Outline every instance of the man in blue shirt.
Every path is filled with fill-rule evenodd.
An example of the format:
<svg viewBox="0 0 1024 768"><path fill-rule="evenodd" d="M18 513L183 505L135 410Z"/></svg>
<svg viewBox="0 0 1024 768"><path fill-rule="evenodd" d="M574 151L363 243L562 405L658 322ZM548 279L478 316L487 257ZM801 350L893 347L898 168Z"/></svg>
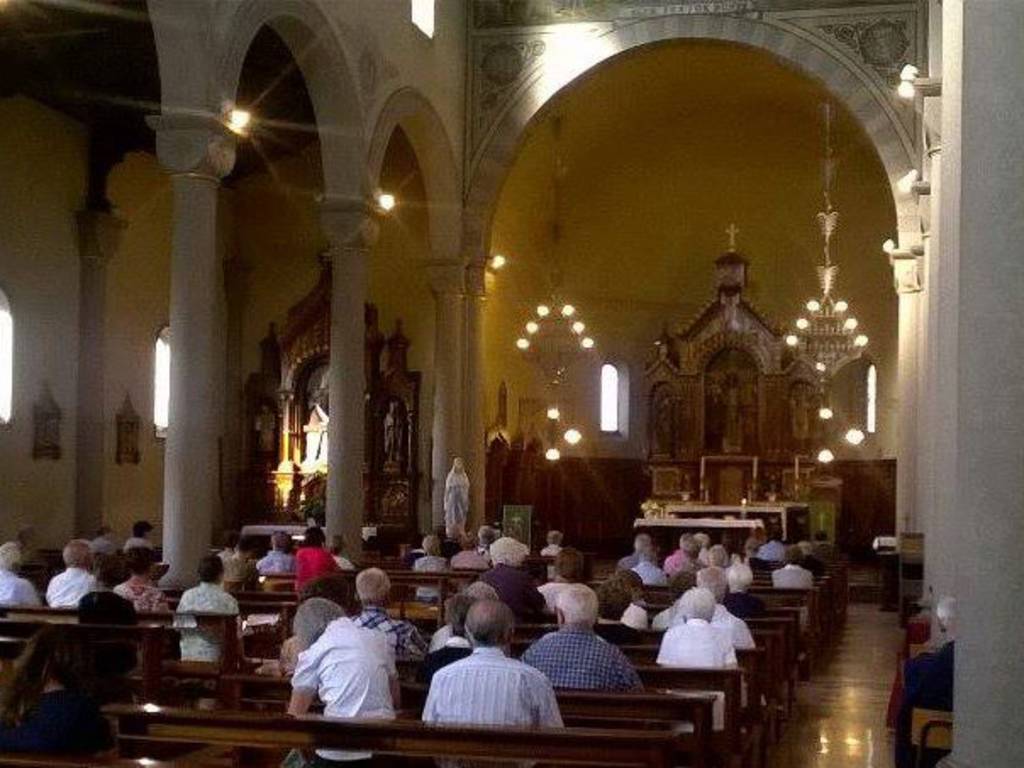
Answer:
<svg viewBox="0 0 1024 768"><path fill-rule="evenodd" d="M642 689L642 685L636 671L619 648L595 634L594 629L598 613L598 598L592 589L578 583L569 587L559 593L556 606L560 629L539 639L523 654L522 661L544 673L555 688L617 692Z"/></svg>

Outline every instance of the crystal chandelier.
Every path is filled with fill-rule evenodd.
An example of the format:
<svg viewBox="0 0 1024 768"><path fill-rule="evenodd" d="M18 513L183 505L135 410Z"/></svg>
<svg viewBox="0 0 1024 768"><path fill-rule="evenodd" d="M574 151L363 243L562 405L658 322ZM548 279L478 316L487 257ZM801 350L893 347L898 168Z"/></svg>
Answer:
<svg viewBox="0 0 1024 768"><path fill-rule="evenodd" d="M554 202L551 235L550 260L555 266L551 274L551 293L547 299L537 305L534 312L524 324L522 333L515 341L516 348L541 374L547 398L544 458L556 462L562 457L559 445L564 444L571 447L579 444L583 438L582 432L566 420L559 404L559 393L575 367L595 353L595 340L587 332L587 326L581 319L576 306L561 299L562 272L558 269L558 255L561 233L559 226L565 170L560 151L561 117L556 117L553 121L555 155L553 181Z"/></svg>
<svg viewBox="0 0 1024 768"><path fill-rule="evenodd" d="M838 228L839 212L833 208L831 197L835 173L835 161L831 144L831 105L825 104L826 137L824 171L824 210L817 213L816 217L823 240L823 262L816 269L821 293L819 297L808 300L805 305L806 312L796 319L793 330L785 338L786 344L812 363L823 386L847 363L859 357L869 341L869 337L859 331L859 322L851 312L847 301L836 297L835 291L840 267L832 262L832 240Z"/></svg>

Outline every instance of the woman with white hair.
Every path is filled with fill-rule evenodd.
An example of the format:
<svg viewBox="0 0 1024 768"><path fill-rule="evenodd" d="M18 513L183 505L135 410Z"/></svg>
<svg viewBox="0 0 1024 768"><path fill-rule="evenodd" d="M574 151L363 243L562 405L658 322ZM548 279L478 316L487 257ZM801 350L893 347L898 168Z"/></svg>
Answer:
<svg viewBox="0 0 1024 768"><path fill-rule="evenodd" d="M448 570L448 562L442 555L442 546L439 536L431 534L423 538L422 543L424 555L416 560L413 565L413 571L426 573L433 572L443 572ZM437 602L440 598L439 589L431 587L419 587L416 591L416 600L423 602Z"/></svg>
<svg viewBox="0 0 1024 768"><path fill-rule="evenodd" d="M706 589L712 594L716 602L715 610L711 621L712 625L720 627L728 631L734 648L747 650L755 648L755 643L749 629L744 621L731 614L722 604L728 589L725 571L716 567L708 567L697 573L697 587Z"/></svg>
<svg viewBox="0 0 1024 768"><path fill-rule="evenodd" d="M681 621L670 628L663 637L657 660L658 665L667 666L713 668L735 667L738 663L728 631L711 624L716 604L714 596L709 590L697 587L689 590L679 600L679 613Z"/></svg>
<svg viewBox="0 0 1024 768"><path fill-rule="evenodd" d="M35 588L29 581L17 575L22 559L21 547L16 542L9 542L0 546L0 606L7 607L17 607L40 606L40 600Z"/></svg>
<svg viewBox="0 0 1024 768"><path fill-rule="evenodd" d="M502 601L512 610L518 620L538 618L543 612L546 604L544 597L534 584L532 578L521 567L529 553L528 547L512 537L501 537L490 546L490 555L493 568L481 575L480 579L494 588Z"/></svg>
<svg viewBox="0 0 1024 768"><path fill-rule="evenodd" d="M729 613L740 619L756 618L764 615L766 609L763 600L747 592L753 580L753 572L749 565L738 560L725 571L729 589L722 602Z"/></svg>

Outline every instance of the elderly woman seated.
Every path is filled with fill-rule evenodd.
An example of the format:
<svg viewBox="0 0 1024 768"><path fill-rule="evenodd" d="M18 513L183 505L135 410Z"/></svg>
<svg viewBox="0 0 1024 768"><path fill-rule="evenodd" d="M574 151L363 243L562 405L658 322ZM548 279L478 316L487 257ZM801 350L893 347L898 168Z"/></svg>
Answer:
<svg viewBox="0 0 1024 768"><path fill-rule="evenodd" d="M708 589L694 588L689 590L680 598L678 612L681 620L670 628L663 637L657 660L658 665L667 666L714 668L734 667L738 662L728 630L712 625L716 604L714 596Z"/></svg>
<svg viewBox="0 0 1024 768"><path fill-rule="evenodd" d="M470 641L466 638L465 621L470 608L480 599L467 591L452 596L445 601L446 628L448 628L447 639L436 649L432 640L431 649L417 669L417 682L429 684L436 672L449 664L469 656L472 652ZM441 633L440 629L435 637Z"/></svg>
<svg viewBox="0 0 1024 768"><path fill-rule="evenodd" d="M17 575L22 559L22 549L16 542L9 542L0 546L0 606L13 607L40 606L40 599L36 590L32 583Z"/></svg>
<svg viewBox="0 0 1024 768"><path fill-rule="evenodd" d="M683 533L679 540L679 548L665 559L663 569L669 578L680 571L688 571L694 574L699 567L697 560L700 550L700 546L691 533Z"/></svg>
<svg viewBox="0 0 1024 768"><path fill-rule="evenodd" d="M627 578L612 577L600 584L597 591L598 601L598 634L612 642L619 644L639 643L641 639L641 631L646 630L648 626L647 611L637 603L641 596L640 588L635 585ZM617 573L622 574L631 572L623 571Z"/></svg>
<svg viewBox="0 0 1024 768"><path fill-rule="evenodd" d="M740 561L734 563L726 571L729 590L722 603L730 613L740 619L756 618L764 615L766 608L764 602L759 598L747 592L753 580L753 573L751 567L744 563Z"/></svg>
<svg viewBox="0 0 1024 768"><path fill-rule="evenodd" d="M554 572L554 579L538 588L545 599L547 613L552 615L556 614L556 608L558 595L574 584L579 583L583 580L584 568L584 555L573 547L565 547L555 556L553 568Z"/></svg>
<svg viewBox="0 0 1024 768"><path fill-rule="evenodd" d="M416 560L413 565L413 571L424 573L433 572L443 572L448 570L448 562L442 555L442 544L439 536L432 534L423 538L422 543L424 555ZM439 589L432 587L419 587L416 591L416 600L423 602L437 602L440 598Z"/></svg>
<svg viewBox="0 0 1024 768"><path fill-rule="evenodd" d="M722 603L728 590L727 578L724 570L716 567L708 567L697 573L697 587L706 589L712 593L716 602L715 610L711 623L728 631L732 640L733 646L738 649L752 649L756 646L753 638L745 622L731 614Z"/></svg>
<svg viewBox="0 0 1024 768"><path fill-rule="evenodd" d="M689 590L696 586L696 574L691 571L682 570L673 575L669 581L669 587L675 599L672 605L655 615L651 622L651 630L666 630L676 622L679 598Z"/></svg>
<svg viewBox="0 0 1024 768"><path fill-rule="evenodd" d="M502 601L512 610L518 620L535 619L543 612L545 605L544 597L538 590L529 574L520 568L529 554L528 547L512 537L503 537L491 544L490 555L493 565L492 569L482 574L480 579L494 588Z"/></svg>

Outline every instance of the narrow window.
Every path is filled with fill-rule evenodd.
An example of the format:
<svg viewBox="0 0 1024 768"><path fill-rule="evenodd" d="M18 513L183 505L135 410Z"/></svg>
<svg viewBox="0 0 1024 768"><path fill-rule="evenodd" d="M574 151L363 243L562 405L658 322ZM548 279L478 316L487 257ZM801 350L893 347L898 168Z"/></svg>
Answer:
<svg viewBox="0 0 1024 768"><path fill-rule="evenodd" d="M13 383L13 318L8 300L5 294L0 290L0 424L6 424L10 422L12 415Z"/></svg>
<svg viewBox="0 0 1024 768"><path fill-rule="evenodd" d="M600 416L600 430L605 433L611 433L620 431L619 407L619 373L617 367L611 364L604 364L601 369Z"/></svg>
<svg viewBox="0 0 1024 768"><path fill-rule="evenodd" d="M166 437L169 421L171 348L169 327L165 327L159 332L155 345L154 372L154 404L153 419L157 438L162 438Z"/></svg>
<svg viewBox="0 0 1024 768"><path fill-rule="evenodd" d="M433 38L435 29L435 0L411 0L411 21L418 28L429 38Z"/></svg>
<svg viewBox="0 0 1024 768"><path fill-rule="evenodd" d="M868 433L872 434L876 433L877 419L877 367L873 364L868 367L866 377L866 424Z"/></svg>

